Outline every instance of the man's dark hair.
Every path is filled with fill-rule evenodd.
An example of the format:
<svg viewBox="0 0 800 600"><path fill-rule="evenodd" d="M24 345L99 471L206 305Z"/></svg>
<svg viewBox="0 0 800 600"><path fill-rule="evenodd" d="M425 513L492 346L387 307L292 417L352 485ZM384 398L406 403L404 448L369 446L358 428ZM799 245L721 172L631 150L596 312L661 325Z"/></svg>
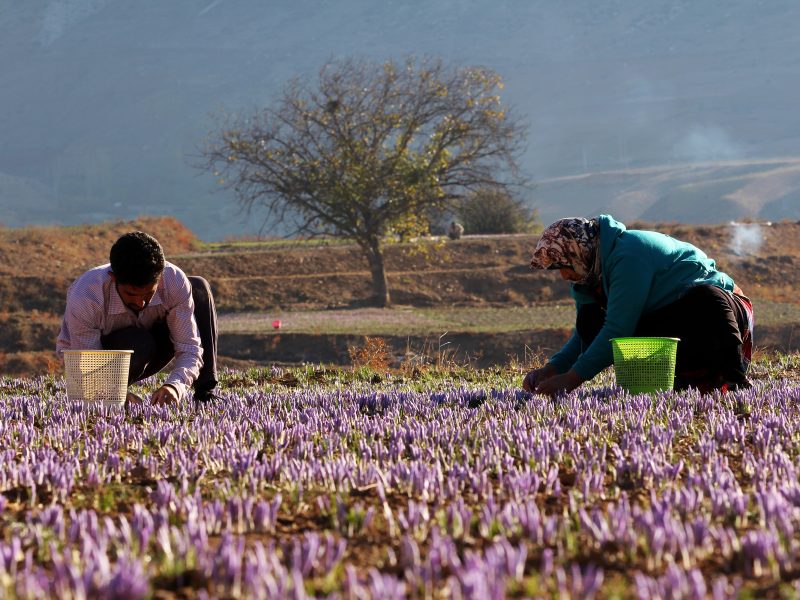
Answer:
<svg viewBox="0 0 800 600"><path fill-rule="evenodd" d="M134 231L123 235L112 246L110 252L110 264L117 283L139 287L151 285L157 282L164 269L165 263L164 253L160 244L155 238L141 231Z"/></svg>

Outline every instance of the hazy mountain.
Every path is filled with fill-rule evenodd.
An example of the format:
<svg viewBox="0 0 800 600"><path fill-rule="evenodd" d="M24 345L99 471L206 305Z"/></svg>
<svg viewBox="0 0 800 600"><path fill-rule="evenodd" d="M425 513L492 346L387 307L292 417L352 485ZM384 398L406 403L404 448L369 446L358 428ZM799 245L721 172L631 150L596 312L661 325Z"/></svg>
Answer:
<svg viewBox="0 0 800 600"><path fill-rule="evenodd" d="M193 157L214 125L211 115L223 111L248 111L269 101L292 76L312 76L330 58L353 56L382 60L412 53L440 56L449 61L493 67L506 80L505 98L531 125L523 167L537 184L530 197L546 222L563 215L612 210L624 219L638 218L712 222L733 218L800 219L800 177L797 172L800 136L800 33L800 4L792 0L672 0L171 0L0 0L0 224L69 223L148 214L174 214L206 240L256 231L257 224L245 225L230 194L217 191L213 178L192 168Z"/></svg>

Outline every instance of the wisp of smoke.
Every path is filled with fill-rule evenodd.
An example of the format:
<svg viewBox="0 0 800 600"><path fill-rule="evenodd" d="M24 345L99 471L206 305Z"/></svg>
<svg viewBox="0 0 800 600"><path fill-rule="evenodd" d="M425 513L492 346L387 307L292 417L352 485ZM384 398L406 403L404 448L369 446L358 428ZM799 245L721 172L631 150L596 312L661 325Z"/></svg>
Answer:
<svg viewBox="0 0 800 600"><path fill-rule="evenodd" d="M747 224L731 222L729 229L731 241L729 245L733 253L737 255L755 254L759 250L763 240L761 227L758 223Z"/></svg>
<svg viewBox="0 0 800 600"><path fill-rule="evenodd" d="M741 147L733 141L727 132L717 127L695 127L684 136L673 148L673 155L678 159L699 162L736 159L742 155Z"/></svg>

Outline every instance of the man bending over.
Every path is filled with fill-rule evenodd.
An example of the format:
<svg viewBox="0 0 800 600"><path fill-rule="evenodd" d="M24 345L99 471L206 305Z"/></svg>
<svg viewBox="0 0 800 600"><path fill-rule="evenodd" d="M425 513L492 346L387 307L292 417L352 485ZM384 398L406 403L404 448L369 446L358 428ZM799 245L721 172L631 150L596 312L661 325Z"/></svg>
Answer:
<svg viewBox="0 0 800 600"><path fill-rule="evenodd" d="M165 260L163 251L158 241L148 234L138 231L124 234L112 245L109 263L90 269L73 282L68 291L66 308L57 342L57 351L72 350L134 350L130 364L128 384L135 382L160 372L175 358L173 366L164 384L151 395L153 404L175 403L182 399L190 386L194 387L194 399L199 402L213 399L217 382L216 361L217 333L216 312L209 284L203 277L187 277L181 269ZM135 395L128 393L128 400L136 400Z"/></svg>

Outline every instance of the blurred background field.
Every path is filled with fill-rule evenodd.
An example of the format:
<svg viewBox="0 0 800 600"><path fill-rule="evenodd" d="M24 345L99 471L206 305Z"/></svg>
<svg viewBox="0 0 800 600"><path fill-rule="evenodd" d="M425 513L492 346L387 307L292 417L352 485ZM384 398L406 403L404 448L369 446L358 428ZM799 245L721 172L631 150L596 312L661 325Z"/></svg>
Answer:
<svg viewBox="0 0 800 600"><path fill-rule="evenodd" d="M575 312L573 303L555 302L527 307L478 307L432 308L402 307L386 309L368 308L344 310L279 311L267 313L232 313L221 315L219 323L221 332L255 333L284 332L331 334L388 335L416 335L451 332L490 333L547 329L567 329L573 326ZM800 337L800 304L765 301L757 301L754 308L758 325L765 326L797 325ZM281 320L281 329L276 331L272 324L275 319Z"/></svg>
<svg viewBox="0 0 800 600"><path fill-rule="evenodd" d="M363 343L364 336L384 337L395 359L443 344L460 356L482 366L523 359L535 352L552 352L566 339L572 326L573 310L567 286L556 273L530 271L528 261L535 234L467 236L457 241L429 237L415 244L391 243L386 246L387 272L395 306L380 310L369 306L370 277L367 265L355 245L327 240L258 239L205 243L175 218L143 218L133 221L71 227L0 228L0 368L4 374L33 375L62 369L53 350L68 286L83 270L107 261L109 247L122 232L137 229L148 231L164 242L167 258L189 273L202 275L210 281L219 310L221 364L252 367L267 362L322 362L349 365L348 347ZM795 283L800 277L800 222L746 223L746 237L736 225L701 226L629 223L629 227L651 227L701 246L751 296L756 310L756 348L787 351L800 348L800 310ZM272 320L281 320L281 329L273 329Z"/></svg>

